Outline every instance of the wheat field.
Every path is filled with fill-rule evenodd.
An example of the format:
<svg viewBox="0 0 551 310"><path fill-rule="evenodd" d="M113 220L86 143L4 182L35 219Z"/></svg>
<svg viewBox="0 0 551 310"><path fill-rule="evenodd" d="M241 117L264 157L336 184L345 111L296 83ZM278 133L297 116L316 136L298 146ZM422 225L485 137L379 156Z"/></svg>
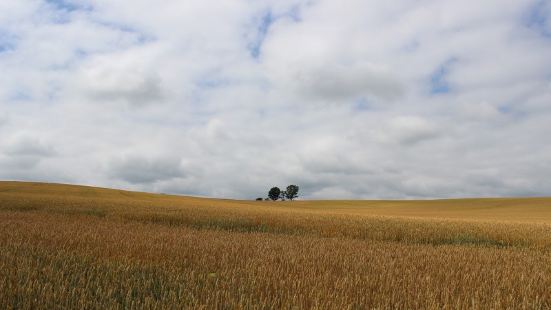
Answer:
<svg viewBox="0 0 551 310"><path fill-rule="evenodd" d="M551 309L551 198L438 200L430 201L316 201L266 202L207 199L142 193L69 185L12 182L0 182L0 309L68 308L79 309L353 309Z"/></svg>

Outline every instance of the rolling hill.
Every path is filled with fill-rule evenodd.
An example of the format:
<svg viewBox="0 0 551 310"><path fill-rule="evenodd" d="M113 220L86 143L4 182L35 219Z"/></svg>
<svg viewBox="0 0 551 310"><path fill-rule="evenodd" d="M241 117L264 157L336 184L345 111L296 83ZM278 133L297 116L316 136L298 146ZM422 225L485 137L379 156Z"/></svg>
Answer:
<svg viewBox="0 0 551 310"><path fill-rule="evenodd" d="M551 308L551 204L551 198L517 198L389 201L317 201L267 202L198 198L69 185L19 182L0 182L0 308L33 308L168 308L172 307L213 308L432 308Z"/></svg>

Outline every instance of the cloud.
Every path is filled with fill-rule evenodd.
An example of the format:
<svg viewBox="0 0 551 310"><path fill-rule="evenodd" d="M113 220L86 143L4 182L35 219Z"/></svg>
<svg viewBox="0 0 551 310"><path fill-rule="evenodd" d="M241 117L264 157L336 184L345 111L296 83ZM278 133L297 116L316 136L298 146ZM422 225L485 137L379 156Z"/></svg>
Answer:
<svg viewBox="0 0 551 310"><path fill-rule="evenodd" d="M21 137L6 146L4 153L10 156L43 157L47 157L54 156L56 153L52 146L46 144L39 140L29 137Z"/></svg>
<svg viewBox="0 0 551 310"><path fill-rule="evenodd" d="M313 68L302 68L294 73L291 82L300 94L329 101L340 102L357 98L370 97L379 97L385 99L396 99L401 97L404 91L404 87L396 77L382 69L370 64L358 64L346 66L342 65L332 65L322 64Z"/></svg>
<svg viewBox="0 0 551 310"><path fill-rule="evenodd" d="M460 114L466 118L472 120L486 121L490 121L495 120L504 116L502 112L495 105L490 103L486 101L480 102L470 102L458 104L458 109Z"/></svg>
<svg viewBox="0 0 551 310"><path fill-rule="evenodd" d="M235 198L263 197L271 186L299 185L304 198L431 198L477 196L548 195L551 150L546 137L551 125L551 74L550 5L545 1L513 1L489 0L478 4L448 0L396 1L391 2L352 0L345 6L336 1L263 0L259 1L166 1L152 10L150 0L56 0L48 1L0 1L0 179L59 181L140 190Z"/></svg>
<svg viewBox="0 0 551 310"><path fill-rule="evenodd" d="M54 157L58 154L52 145L32 136L19 136L10 139L1 145L2 152L0 152L0 167L5 175L11 178L20 179L45 179L41 172L41 163Z"/></svg>
<svg viewBox="0 0 551 310"><path fill-rule="evenodd" d="M111 55L108 57L99 57L94 59L83 65L80 70L77 88L77 94L86 94L91 100L107 103L116 103L120 102L135 106L142 106L155 103L161 103L163 99L162 81L158 75L154 71L144 68L143 61L133 55L124 54L122 55Z"/></svg>
<svg viewBox="0 0 551 310"><path fill-rule="evenodd" d="M439 131L437 127L426 120L422 118L413 116L400 116L391 119L386 128L383 135L391 141L407 145L415 144L439 136Z"/></svg>
<svg viewBox="0 0 551 310"><path fill-rule="evenodd" d="M184 173L180 165L180 161L176 159L166 158L157 158L151 159L139 157L130 157L114 161L109 167L109 174L115 178L125 181L131 184L138 184L151 183L184 177Z"/></svg>

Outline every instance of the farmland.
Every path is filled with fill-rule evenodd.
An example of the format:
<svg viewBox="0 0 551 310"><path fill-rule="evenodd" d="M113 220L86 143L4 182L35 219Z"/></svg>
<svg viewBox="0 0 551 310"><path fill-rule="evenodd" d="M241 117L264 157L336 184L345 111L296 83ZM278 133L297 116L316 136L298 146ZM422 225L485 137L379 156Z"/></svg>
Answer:
<svg viewBox="0 0 551 310"><path fill-rule="evenodd" d="M551 309L551 198L438 200L428 201L309 201L277 202L224 200L161 195L79 186L34 183L0 182L0 308L260 308L323 308L340 309L373 308L510 308Z"/></svg>

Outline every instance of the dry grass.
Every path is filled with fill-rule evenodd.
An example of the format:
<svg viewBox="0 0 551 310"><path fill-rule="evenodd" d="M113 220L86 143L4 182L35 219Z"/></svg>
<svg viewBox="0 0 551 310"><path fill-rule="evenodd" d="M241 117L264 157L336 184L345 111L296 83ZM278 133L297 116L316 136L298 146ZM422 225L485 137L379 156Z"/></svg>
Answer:
<svg viewBox="0 0 551 310"><path fill-rule="evenodd" d="M0 182L0 308L258 308L321 308L344 309L369 308L511 308L548 309L551 305L551 199L490 199L423 201L329 201L278 203L203 199L129 192L86 187L29 183Z"/></svg>

